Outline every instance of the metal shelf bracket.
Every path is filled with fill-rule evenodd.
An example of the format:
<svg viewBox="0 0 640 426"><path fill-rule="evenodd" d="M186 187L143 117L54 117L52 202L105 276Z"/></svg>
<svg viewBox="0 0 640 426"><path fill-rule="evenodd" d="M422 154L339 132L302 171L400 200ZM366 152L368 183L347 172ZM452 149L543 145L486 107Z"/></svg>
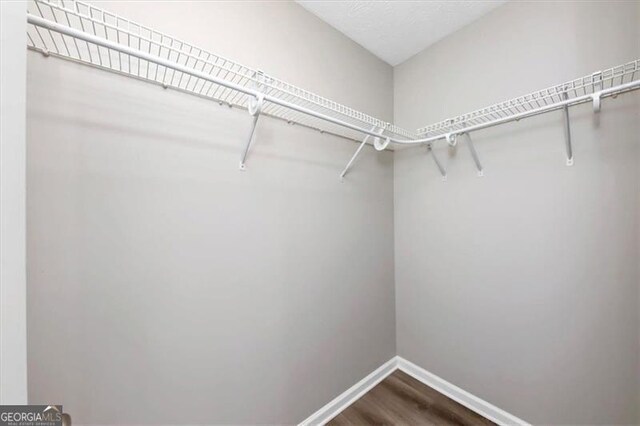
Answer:
<svg viewBox="0 0 640 426"><path fill-rule="evenodd" d="M603 88L602 75L602 71L597 72L592 74L594 92L592 96L593 109L594 113L599 113L601 110L601 92Z"/></svg>
<svg viewBox="0 0 640 426"><path fill-rule="evenodd" d="M242 154L239 167L240 171L245 171L246 167L245 162L253 142L253 138L258 121L258 120L263 109L265 98L263 93L259 93L254 97L250 97L247 103L247 108L248 112L253 118L251 129ZM256 74L256 78L261 82L264 75L259 70ZM261 90L261 84L257 84L256 90Z"/></svg>
<svg viewBox="0 0 640 426"><path fill-rule="evenodd" d="M374 148L378 151L382 151L386 149L389 145L391 141L390 142L390 137L388 137L388 136L384 138L381 136L377 137L374 137L374 141L373 142ZM388 124L384 126L386 127L385 128L389 125Z"/></svg>
<svg viewBox="0 0 640 426"><path fill-rule="evenodd" d="M447 180L447 176L446 171L435 154L433 150L432 144L428 144L427 147L428 152L430 153L439 171L442 176L442 181L446 181Z"/></svg>
<svg viewBox="0 0 640 426"><path fill-rule="evenodd" d="M464 133L463 136L465 136L466 141L473 159L475 164L478 171L478 177L483 177L484 173L482 165L480 162L478 155L476 151L469 133Z"/></svg>
<svg viewBox="0 0 640 426"><path fill-rule="evenodd" d="M574 162L572 150L571 131L570 125L569 110L568 105L564 105L563 108L565 139L566 150L566 154L567 158L566 163L567 166L573 166ZM568 99L568 93L564 91L563 96L564 100Z"/></svg>
<svg viewBox="0 0 640 426"><path fill-rule="evenodd" d="M246 170L246 166L245 164L248 153L252 144L253 138L257 124L260 115L261 114L257 113L253 116L253 120L250 132L241 157L239 168L242 172Z"/></svg>
<svg viewBox="0 0 640 426"><path fill-rule="evenodd" d="M350 169L353 164L360 153L368 141L371 136L370 135L366 135L349 161L340 175L341 181L344 181L344 177ZM376 132L381 135L384 130L384 128ZM373 126L371 129L372 132L376 130L376 126Z"/></svg>

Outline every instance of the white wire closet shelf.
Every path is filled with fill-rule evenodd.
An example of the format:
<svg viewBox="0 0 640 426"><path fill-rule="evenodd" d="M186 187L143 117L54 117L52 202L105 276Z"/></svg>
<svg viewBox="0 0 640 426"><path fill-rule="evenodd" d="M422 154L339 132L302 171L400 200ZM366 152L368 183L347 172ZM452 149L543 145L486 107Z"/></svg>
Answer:
<svg viewBox="0 0 640 426"><path fill-rule="evenodd" d="M459 136L463 136L469 149L478 172L478 176L484 176L484 170L472 141L470 134L475 131L557 110L562 110L564 119L564 132L566 155L566 164L571 167L574 163L569 112L569 107L592 101L595 114L601 111L601 99L640 89L640 59L634 61L602 71L558 85L522 96L452 118L435 123L417 130L418 138L401 143L414 144L426 144L431 155L443 179L447 178L446 171L432 149L432 143L443 139L450 145L455 146Z"/></svg>
<svg viewBox="0 0 640 426"><path fill-rule="evenodd" d="M245 170L245 162L259 117L266 115L353 140L362 142L340 175L341 179L349 171L365 144L371 142L379 152L392 144L408 145L421 144L427 146L442 176L446 179L446 172L431 148L434 142L444 140L455 146L458 136L463 136L468 144L479 175L483 176L483 169L469 134L478 130L557 110L563 110L565 121L565 141L568 166L573 164L568 107L592 101L595 113L600 111L601 99L640 89L640 59L542 90L499 103L418 129L416 134L290 84L257 70L243 65L84 2L73 0L28 0L27 41L29 49L96 67L216 101L234 107L246 108L253 117L253 123L241 155L240 169Z"/></svg>
<svg viewBox="0 0 640 426"><path fill-rule="evenodd" d="M418 129L418 137L411 143L428 143L441 139L451 139L451 135L457 135L556 110L586 102L593 102L595 112L599 111L600 105L600 99L640 88L640 59L567 82L499 103L468 113L441 121Z"/></svg>
<svg viewBox="0 0 640 426"><path fill-rule="evenodd" d="M260 113L353 140L361 140L364 135L377 136L379 132L391 141L415 138L411 132L290 84L257 70L205 50L87 3L74 0L29 0L27 39L29 48L43 53L79 62L214 100L222 104L244 108L255 107L258 98Z"/></svg>

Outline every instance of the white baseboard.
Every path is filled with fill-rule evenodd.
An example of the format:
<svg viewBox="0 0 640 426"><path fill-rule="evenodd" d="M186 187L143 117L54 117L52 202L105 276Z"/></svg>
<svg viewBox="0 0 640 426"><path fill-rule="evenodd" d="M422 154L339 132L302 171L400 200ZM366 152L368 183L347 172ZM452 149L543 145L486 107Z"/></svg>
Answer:
<svg viewBox="0 0 640 426"><path fill-rule="evenodd" d="M531 426L528 422L518 418L433 374L424 369L401 357L396 356L381 366L300 423L299 426L324 425L392 373L398 369L408 374L414 378L473 411L501 426Z"/></svg>
<svg viewBox="0 0 640 426"><path fill-rule="evenodd" d="M396 356L378 368L313 414L302 422L298 426L323 425L332 419L389 375L398 368Z"/></svg>
<svg viewBox="0 0 640 426"><path fill-rule="evenodd" d="M522 425L523 426L531 426L527 422L497 407L437 376L403 358L396 356L398 369L408 374L416 379L446 396L499 425L506 426Z"/></svg>

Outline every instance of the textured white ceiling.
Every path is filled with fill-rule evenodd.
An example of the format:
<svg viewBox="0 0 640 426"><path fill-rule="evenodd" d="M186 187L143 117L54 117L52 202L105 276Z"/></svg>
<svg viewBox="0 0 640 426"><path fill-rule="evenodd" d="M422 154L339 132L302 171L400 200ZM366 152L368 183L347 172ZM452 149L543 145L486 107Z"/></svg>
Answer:
<svg viewBox="0 0 640 426"><path fill-rule="evenodd" d="M349 0L345 1L315 0L295 0L302 6L389 64L394 66L404 61L440 39L470 23L505 2L507 0L459 1L380 1Z"/></svg>

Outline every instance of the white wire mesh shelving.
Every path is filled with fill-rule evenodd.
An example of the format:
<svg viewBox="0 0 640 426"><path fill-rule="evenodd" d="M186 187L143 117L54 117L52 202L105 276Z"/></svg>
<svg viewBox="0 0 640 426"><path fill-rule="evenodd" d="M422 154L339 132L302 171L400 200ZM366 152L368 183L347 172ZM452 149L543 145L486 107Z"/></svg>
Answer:
<svg viewBox="0 0 640 426"><path fill-rule="evenodd" d="M290 84L257 70L243 65L84 2L76 0L28 0L27 27L28 47L36 51L96 67L216 101L221 104L248 109L253 117L253 124L240 161L240 168L244 171L244 162L251 146L253 134L260 115L266 115L353 140L362 142L340 176L345 176L366 143L372 143L377 150L384 150L391 144L423 144L430 148L433 142L443 139L454 146L457 136L464 136L471 150L478 172L482 176L482 166L471 141L470 132L556 110L564 110L567 164L573 164L568 107L587 102L593 102L595 112L600 111L600 99L640 89L640 59L542 90L435 123L411 132ZM442 175L446 178L446 172L431 149L429 149Z"/></svg>
<svg viewBox="0 0 640 426"><path fill-rule="evenodd" d="M486 107L481 109L423 127L416 130L419 137L410 143L426 143L441 139L447 139L447 135L464 133L469 131L476 130L564 108L564 107L592 101L599 106L600 97L614 96L628 91L640 89L640 59L558 85Z"/></svg>
<svg viewBox="0 0 640 426"><path fill-rule="evenodd" d="M84 2L73 0L29 0L27 39L29 48L43 53L90 65L217 101L222 104L244 108L255 99L252 93L261 91L266 97L261 113L332 134L355 140L361 140L367 134L374 135L371 129L384 129L383 135L392 139L406 140L415 137L413 133L300 88L246 66ZM166 66L153 59L158 57Z"/></svg>

